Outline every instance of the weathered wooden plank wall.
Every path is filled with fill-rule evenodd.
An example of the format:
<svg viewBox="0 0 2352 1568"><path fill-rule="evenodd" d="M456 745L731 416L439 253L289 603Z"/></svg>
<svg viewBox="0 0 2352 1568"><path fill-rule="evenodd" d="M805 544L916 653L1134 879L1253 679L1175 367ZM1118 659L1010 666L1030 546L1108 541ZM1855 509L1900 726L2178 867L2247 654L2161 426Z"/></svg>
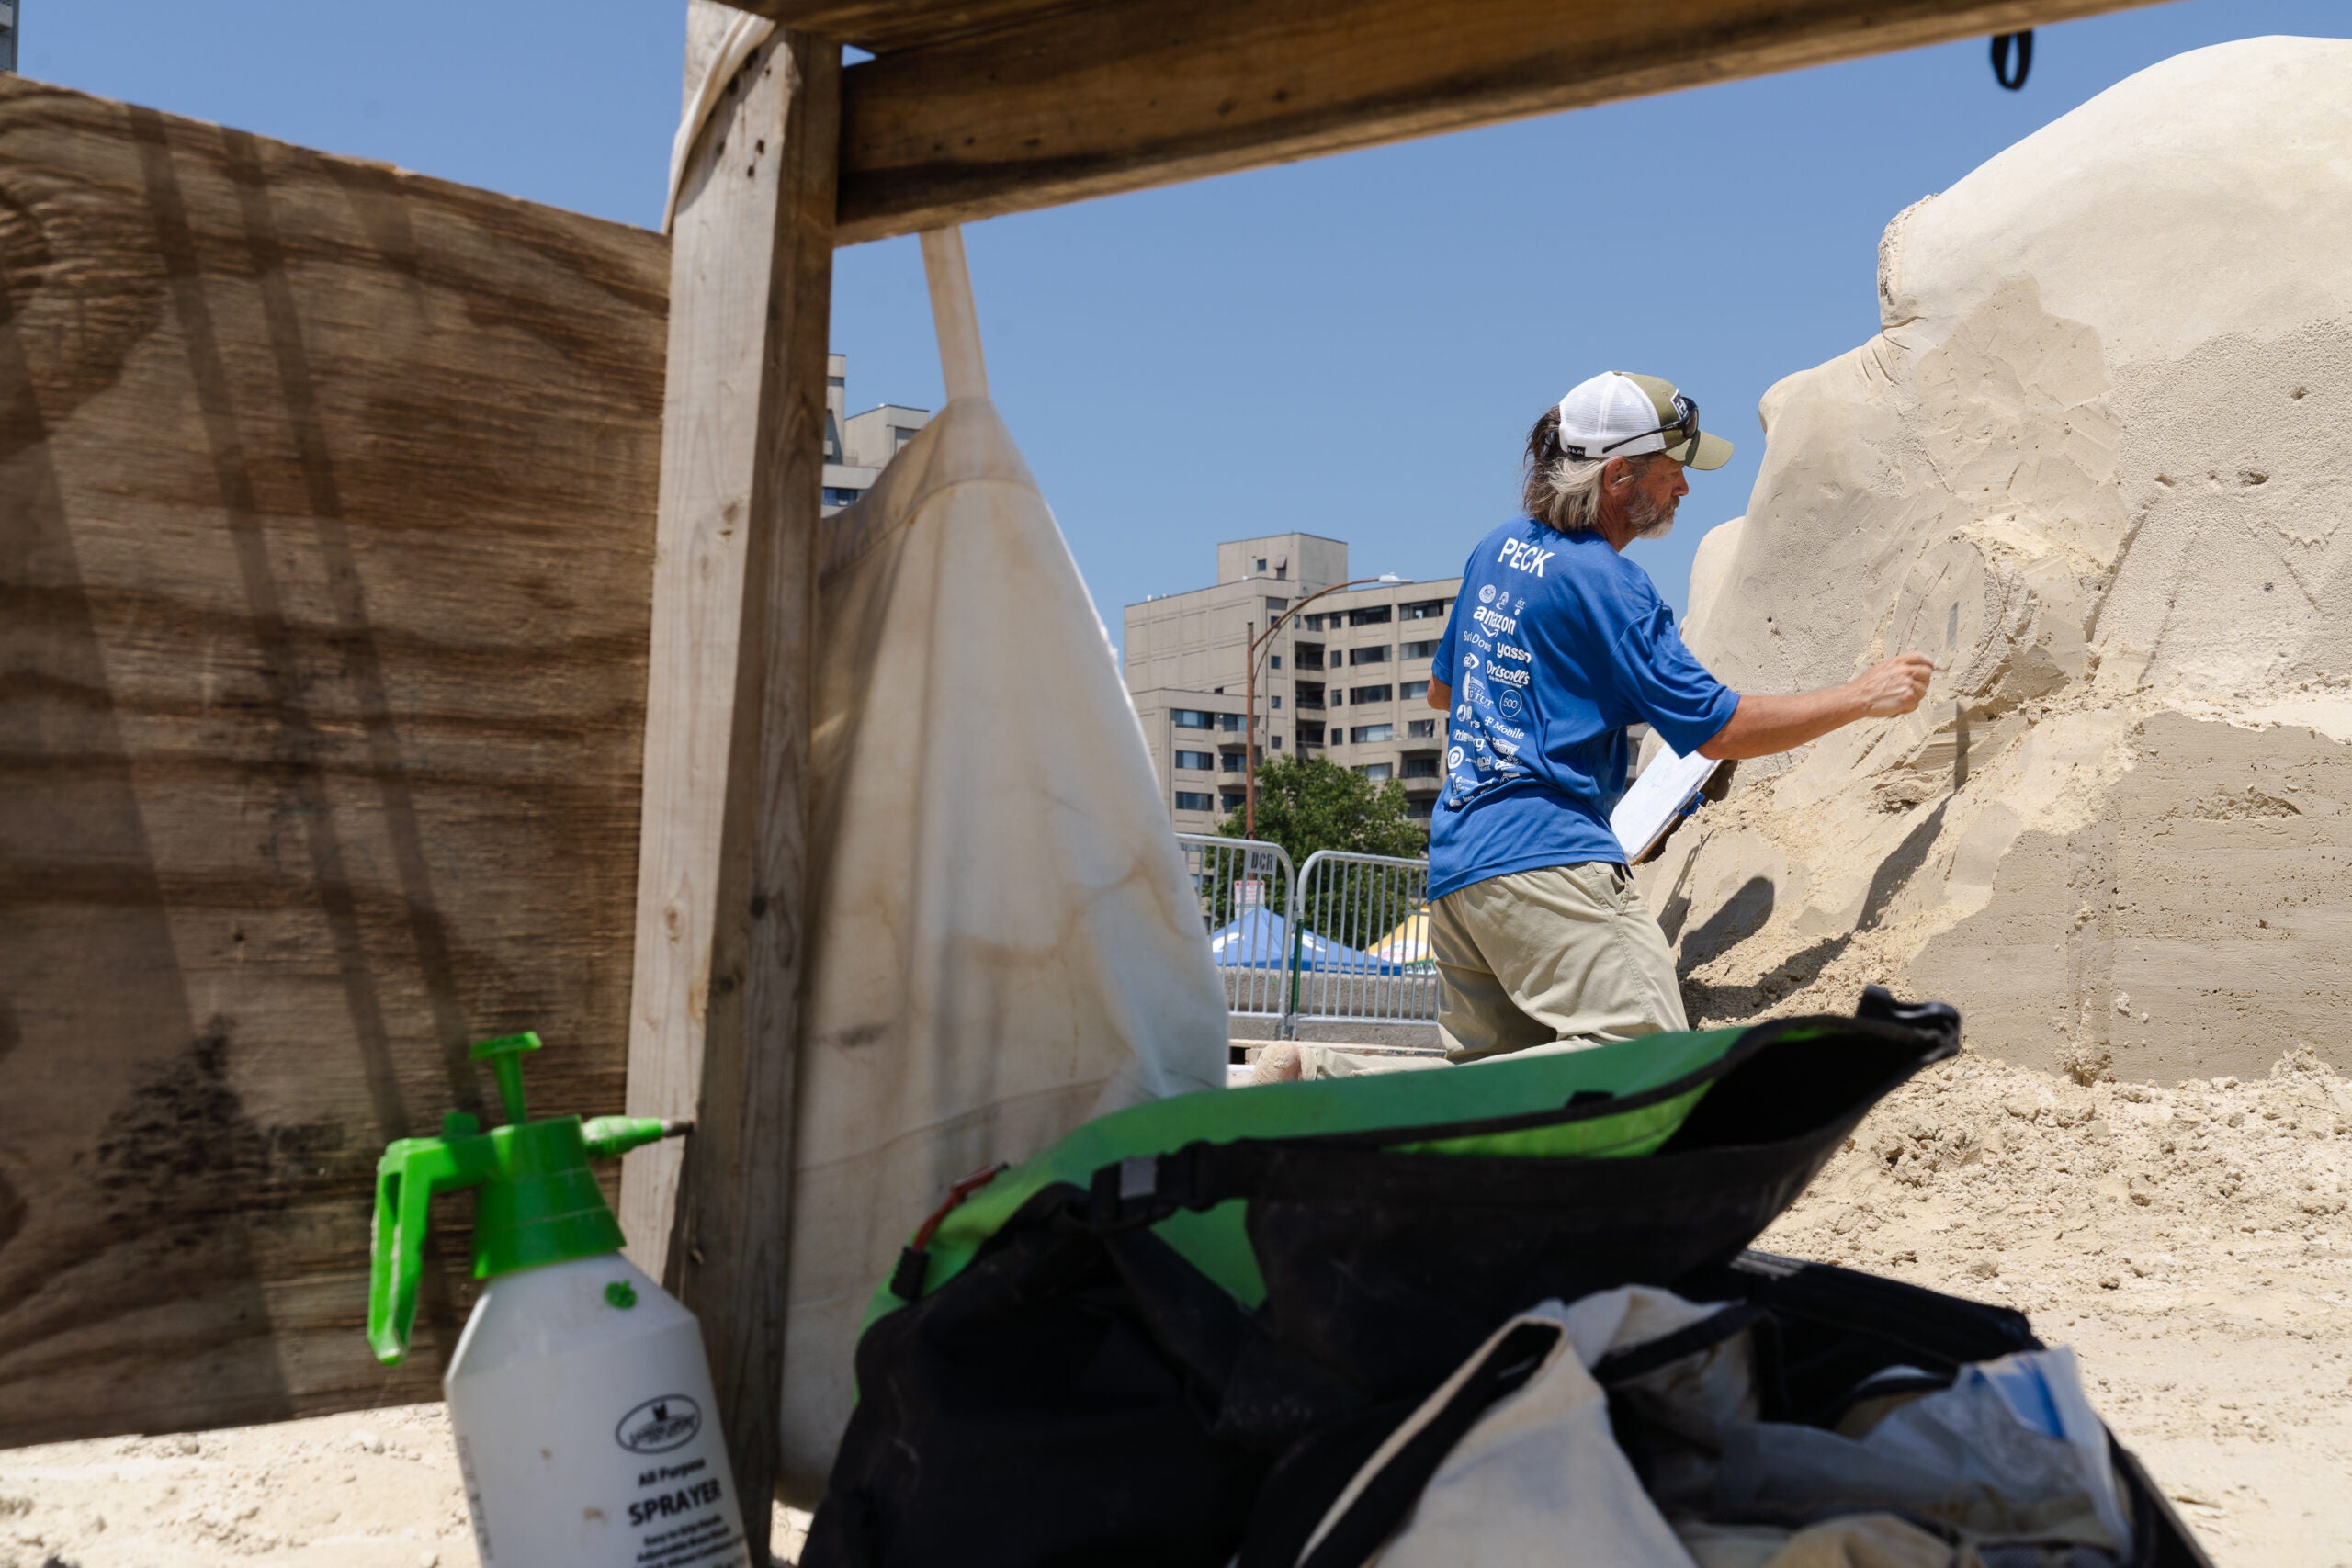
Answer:
<svg viewBox="0 0 2352 1568"><path fill-rule="evenodd" d="M458 1201L409 1363L380 1370L360 1337L373 1163L384 1141L481 1105L488 1087L463 1057L470 1039L530 1026L550 1045L528 1064L537 1109L621 1110L669 257L661 237L21 81L0 77L0 1445L129 1430L198 1427L427 1396L471 1295Z"/></svg>

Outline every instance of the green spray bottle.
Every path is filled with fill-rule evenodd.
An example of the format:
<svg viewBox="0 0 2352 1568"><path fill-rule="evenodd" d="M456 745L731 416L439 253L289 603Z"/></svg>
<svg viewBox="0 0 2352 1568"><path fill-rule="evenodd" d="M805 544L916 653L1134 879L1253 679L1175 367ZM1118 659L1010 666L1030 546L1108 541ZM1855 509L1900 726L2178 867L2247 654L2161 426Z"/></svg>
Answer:
<svg viewBox="0 0 2352 1568"><path fill-rule="evenodd" d="M478 1190L472 1272L487 1282L458 1342L444 1386L481 1562L495 1568L751 1568L699 1327L692 1314L620 1254L624 1237L588 1163L684 1131L684 1124L628 1117L526 1119L519 1055L541 1046L527 1033L482 1042L470 1054L495 1070L507 1123L482 1132L473 1117L452 1112L438 1137L399 1139L379 1164L368 1332L379 1360L396 1364L405 1353L415 1311L432 1196L459 1188Z"/></svg>

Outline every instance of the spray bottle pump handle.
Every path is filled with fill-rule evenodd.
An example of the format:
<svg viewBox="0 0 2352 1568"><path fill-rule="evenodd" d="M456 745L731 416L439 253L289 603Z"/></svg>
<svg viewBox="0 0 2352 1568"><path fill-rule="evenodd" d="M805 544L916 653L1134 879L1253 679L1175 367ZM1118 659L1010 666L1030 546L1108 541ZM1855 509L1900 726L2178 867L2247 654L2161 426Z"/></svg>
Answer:
<svg viewBox="0 0 2352 1568"><path fill-rule="evenodd" d="M527 1120L519 1056L524 1053L541 1049L542 1042L533 1031L481 1041L470 1049L469 1059L476 1061L490 1060L498 1086L506 1124L520 1124Z"/></svg>

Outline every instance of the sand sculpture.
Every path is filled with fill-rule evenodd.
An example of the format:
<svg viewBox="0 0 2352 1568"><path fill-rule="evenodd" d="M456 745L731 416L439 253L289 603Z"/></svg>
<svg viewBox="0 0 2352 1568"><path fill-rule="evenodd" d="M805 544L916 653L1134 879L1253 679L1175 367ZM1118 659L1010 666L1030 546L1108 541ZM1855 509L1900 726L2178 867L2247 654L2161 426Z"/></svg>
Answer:
<svg viewBox="0 0 2352 1568"><path fill-rule="evenodd" d="M1903 722L1855 726L1779 763L1747 764L1732 797L1681 830L1644 876L1682 963L1694 1021L1847 1003L1866 978L1960 1003L1976 1047L2031 1065L2143 1081L2262 1068L2300 1043L2352 1066L2352 41L2270 37L2200 50L2136 74L1894 218L1880 246L1881 334L1847 355L1774 386L1760 406L1769 445L1748 513L1709 534L1693 566L1687 634L1695 650L1735 687L1787 692L1840 681L1875 659L1916 646L1943 665L1920 712Z"/></svg>

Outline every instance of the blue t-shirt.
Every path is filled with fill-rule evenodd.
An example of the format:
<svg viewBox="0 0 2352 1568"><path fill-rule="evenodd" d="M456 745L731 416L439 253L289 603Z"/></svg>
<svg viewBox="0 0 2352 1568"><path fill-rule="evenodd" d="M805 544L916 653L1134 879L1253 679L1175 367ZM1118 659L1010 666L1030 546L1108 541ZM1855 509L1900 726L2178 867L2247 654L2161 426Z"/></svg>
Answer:
<svg viewBox="0 0 2352 1568"><path fill-rule="evenodd" d="M1729 719L1739 700L1689 653L1646 573L1596 533L1563 534L1522 517L1490 533L1473 551L1431 671L1453 689L1444 790L1430 819L1430 897L1495 876L1574 863L1625 861L1608 818L1626 787L1630 753L1626 726L1646 721L1680 754L1713 739Z"/></svg>

